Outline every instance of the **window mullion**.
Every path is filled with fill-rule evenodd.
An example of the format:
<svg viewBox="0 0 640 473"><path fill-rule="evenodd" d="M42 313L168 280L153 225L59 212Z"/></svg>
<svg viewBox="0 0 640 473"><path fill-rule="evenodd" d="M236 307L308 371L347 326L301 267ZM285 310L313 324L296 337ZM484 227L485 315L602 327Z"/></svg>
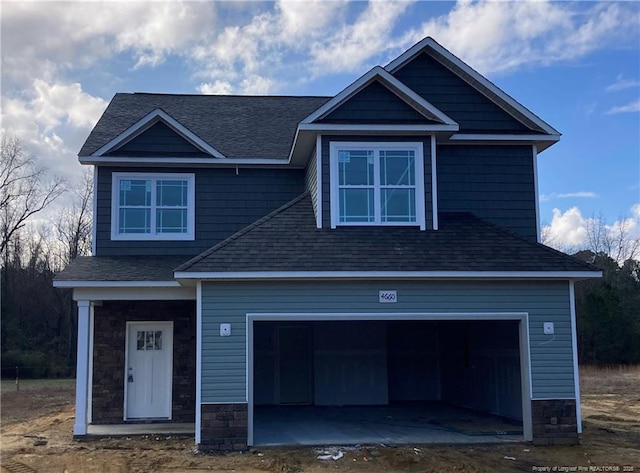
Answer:
<svg viewBox="0 0 640 473"><path fill-rule="evenodd" d="M381 190L380 167L380 149L375 149L373 154L374 168L374 222L379 224L382 220L381 215Z"/></svg>
<svg viewBox="0 0 640 473"><path fill-rule="evenodd" d="M151 187L150 216L151 235L157 235L156 216L157 211L156 207L157 189L157 179L150 179Z"/></svg>

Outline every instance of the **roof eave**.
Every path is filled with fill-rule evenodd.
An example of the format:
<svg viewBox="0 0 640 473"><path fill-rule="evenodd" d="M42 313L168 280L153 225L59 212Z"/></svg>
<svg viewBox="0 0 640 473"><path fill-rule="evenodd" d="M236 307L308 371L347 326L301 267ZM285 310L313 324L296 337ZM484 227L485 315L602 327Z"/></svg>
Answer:
<svg viewBox="0 0 640 473"><path fill-rule="evenodd" d="M285 157L281 158L257 158L253 157L239 158L228 158L222 159L211 157L189 157L173 156L151 157L123 156L107 156L81 155L77 157L81 165L116 165L139 166L165 165L170 167L187 165L197 167L232 167L240 165L255 166L285 166L289 165L289 159Z"/></svg>
<svg viewBox="0 0 640 473"><path fill-rule="evenodd" d="M574 280L597 278L602 278L602 271L281 271L208 272L186 271L188 272L175 272L174 276L178 281L195 279L202 280L367 280L374 279L397 280L440 280L444 279L455 280Z"/></svg>

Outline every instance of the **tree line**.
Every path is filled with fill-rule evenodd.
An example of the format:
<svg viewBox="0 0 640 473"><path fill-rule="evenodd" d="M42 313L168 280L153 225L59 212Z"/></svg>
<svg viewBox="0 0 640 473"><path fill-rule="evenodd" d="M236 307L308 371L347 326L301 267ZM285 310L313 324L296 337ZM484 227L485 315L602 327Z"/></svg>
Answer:
<svg viewBox="0 0 640 473"><path fill-rule="evenodd" d="M77 311L69 290L57 289L52 286L53 277L76 257L89 255L91 251L93 182L91 172L85 173L79 182L70 182L64 178L52 176L40 166L18 137L3 134L1 144L0 183L0 317L2 377L13 377L17 365L24 377L65 377L74 375L77 328ZM575 288L579 359L581 363L606 365L640 363L640 239L633 237L624 219L613 233L603 217L589 219L586 245L582 248L558 248L603 269L603 278L576 282ZM546 241L543 233L543 242L552 246L554 242Z"/></svg>
<svg viewBox="0 0 640 473"><path fill-rule="evenodd" d="M77 183L58 176L51 176L47 169L41 166L18 137L4 134L1 139L0 184L0 251L1 259L0 280L0 332L2 377L15 376L15 367L19 367L21 377L65 377L74 375L77 328L77 312L71 297L71 292L53 288L53 277L76 257L91 254L92 202L93 181L91 172L86 172Z"/></svg>

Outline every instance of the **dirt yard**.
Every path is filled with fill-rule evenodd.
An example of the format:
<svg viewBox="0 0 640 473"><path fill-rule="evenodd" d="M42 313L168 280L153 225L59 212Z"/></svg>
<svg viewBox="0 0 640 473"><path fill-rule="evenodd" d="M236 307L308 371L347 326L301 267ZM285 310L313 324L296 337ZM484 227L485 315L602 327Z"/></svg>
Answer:
<svg viewBox="0 0 640 473"><path fill-rule="evenodd" d="M526 443L479 446L440 446L410 445L398 447L387 447L379 445L348 449L342 448L343 456L337 460L318 460L319 452L310 447L257 449L243 454L236 453L222 456L197 455L191 438L150 437L97 440L78 442L72 441L74 391L72 382L39 382L23 383L19 392L15 392L15 385L3 382L1 398L1 440L0 457L2 473L31 473L35 472L78 473L82 472L119 473L151 472L176 473L232 472L245 473L270 472L391 472L396 471L419 472L467 472L603 471L640 472L640 367L603 370L588 367L581 370L584 430L579 447L535 447Z"/></svg>

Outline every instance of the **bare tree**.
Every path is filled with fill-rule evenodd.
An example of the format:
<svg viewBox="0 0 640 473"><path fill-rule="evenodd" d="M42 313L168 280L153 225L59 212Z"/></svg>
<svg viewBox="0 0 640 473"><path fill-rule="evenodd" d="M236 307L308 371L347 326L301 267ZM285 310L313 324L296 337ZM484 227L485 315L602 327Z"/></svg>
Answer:
<svg viewBox="0 0 640 473"><path fill-rule="evenodd" d="M1 141L0 182L0 254L6 254L7 247L15 233L25 225L29 218L45 209L49 205L66 190L64 178L59 177L47 178L46 169L37 165L34 157L28 153L22 141L18 137L3 135Z"/></svg>
<svg viewBox="0 0 640 473"><path fill-rule="evenodd" d="M586 249L592 251L595 255L603 253L609 256L620 265L629 260L636 259L640 254L640 237L634 236L632 232L633 228L631 219L621 216L613 225L609 225L603 215L600 214L587 220L586 225L587 236Z"/></svg>
<svg viewBox="0 0 640 473"><path fill-rule="evenodd" d="M64 253L61 257L64 264L67 264L78 256L89 255L91 251L93 184L93 172L89 169L83 174L80 185L74 192L72 205L63 209L58 216L57 221L55 226L58 239L64 246Z"/></svg>

